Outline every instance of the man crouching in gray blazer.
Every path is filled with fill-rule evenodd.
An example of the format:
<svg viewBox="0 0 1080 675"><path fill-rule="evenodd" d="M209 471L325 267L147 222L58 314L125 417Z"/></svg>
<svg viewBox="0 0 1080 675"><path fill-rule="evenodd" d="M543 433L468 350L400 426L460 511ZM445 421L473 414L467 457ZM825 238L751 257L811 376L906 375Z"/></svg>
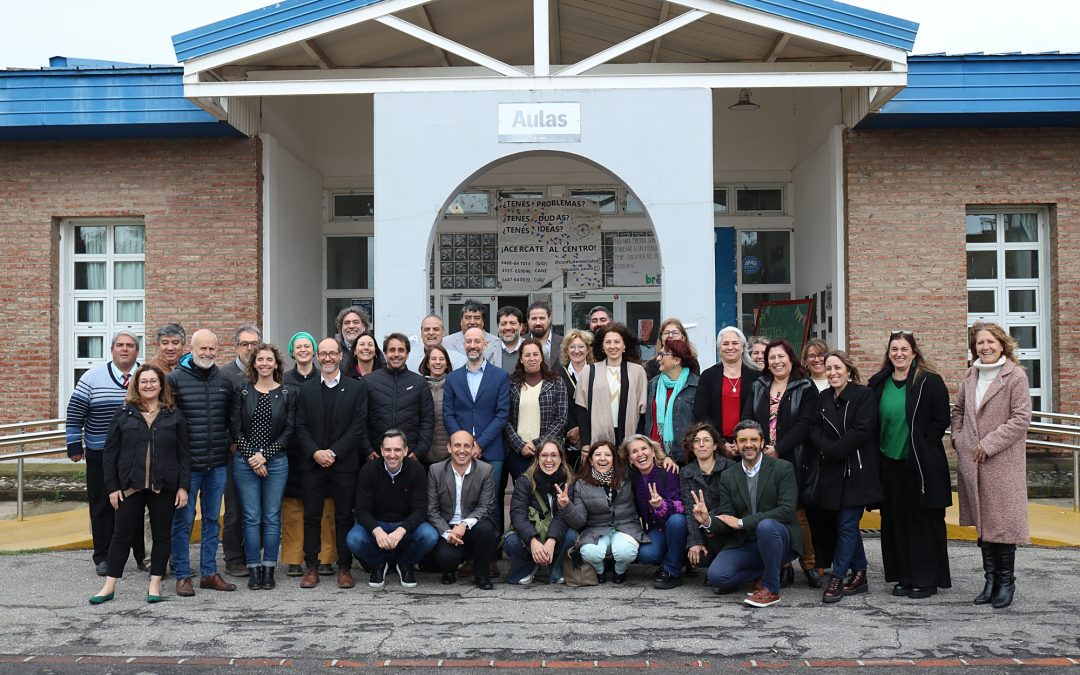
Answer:
<svg viewBox="0 0 1080 675"><path fill-rule="evenodd" d="M492 590L492 584L488 572L497 538L496 528L491 516L495 488L492 466L474 457L474 439L468 431L460 430L451 435L448 446L450 458L430 466L428 486L428 519L441 536L433 552L434 564L443 572L442 584L454 584L455 571L466 556L472 557L476 586L482 590Z"/></svg>

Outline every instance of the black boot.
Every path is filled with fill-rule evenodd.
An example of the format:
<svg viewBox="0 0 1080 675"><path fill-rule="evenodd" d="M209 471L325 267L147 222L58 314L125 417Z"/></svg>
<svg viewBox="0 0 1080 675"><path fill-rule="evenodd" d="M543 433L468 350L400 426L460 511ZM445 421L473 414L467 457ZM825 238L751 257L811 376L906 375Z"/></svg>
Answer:
<svg viewBox="0 0 1080 675"><path fill-rule="evenodd" d="M996 549L997 545L986 542L980 540L978 544L981 550L983 567L985 579L985 585L983 590L974 600L975 605L989 604L993 596L997 594L999 584L997 574Z"/></svg>
<svg viewBox="0 0 1080 675"><path fill-rule="evenodd" d="M1014 570L1016 546L1012 544L995 544L998 586L993 596L992 605L995 609L1004 608L1011 605L1015 590L1015 577Z"/></svg>
<svg viewBox="0 0 1080 675"><path fill-rule="evenodd" d="M261 581L261 576L262 567L253 566L248 568L249 572L248 579L248 586L249 590L257 590L261 589L262 582Z"/></svg>
<svg viewBox="0 0 1080 675"><path fill-rule="evenodd" d="M275 571L275 567L271 566L265 566L260 568L261 570L260 576L262 581L261 588L263 590L272 590L277 586L274 577Z"/></svg>

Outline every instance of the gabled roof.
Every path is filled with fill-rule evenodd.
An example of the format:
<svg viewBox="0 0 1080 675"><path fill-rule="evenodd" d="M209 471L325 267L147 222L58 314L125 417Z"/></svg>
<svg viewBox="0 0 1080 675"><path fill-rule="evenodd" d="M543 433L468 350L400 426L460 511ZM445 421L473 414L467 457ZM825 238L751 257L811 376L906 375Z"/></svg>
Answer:
<svg viewBox="0 0 1080 675"><path fill-rule="evenodd" d="M182 67L133 66L99 61L54 57L49 63L64 65L35 70L0 70L0 139L121 138L220 136L242 136L235 128L205 112L183 96Z"/></svg>
<svg viewBox="0 0 1080 675"><path fill-rule="evenodd" d="M865 128L988 126L1080 126L1080 54L1051 52L1036 54L1005 54L921 55L908 57L908 86L878 112L867 117L857 126Z"/></svg>
<svg viewBox="0 0 1080 675"><path fill-rule="evenodd" d="M175 35L173 41L178 61L183 62L340 15L388 0L284 0L275 4ZM807 25L909 51L913 45L919 24L832 0L726 0L729 4L800 22Z"/></svg>

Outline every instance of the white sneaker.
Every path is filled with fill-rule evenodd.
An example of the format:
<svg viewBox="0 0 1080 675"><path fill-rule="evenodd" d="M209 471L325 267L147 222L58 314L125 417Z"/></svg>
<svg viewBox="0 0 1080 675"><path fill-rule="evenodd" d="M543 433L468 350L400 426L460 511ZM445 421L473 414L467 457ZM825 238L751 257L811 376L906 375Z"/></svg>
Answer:
<svg viewBox="0 0 1080 675"><path fill-rule="evenodd" d="M530 585L534 579L535 570L528 575L520 580L517 585Z"/></svg>

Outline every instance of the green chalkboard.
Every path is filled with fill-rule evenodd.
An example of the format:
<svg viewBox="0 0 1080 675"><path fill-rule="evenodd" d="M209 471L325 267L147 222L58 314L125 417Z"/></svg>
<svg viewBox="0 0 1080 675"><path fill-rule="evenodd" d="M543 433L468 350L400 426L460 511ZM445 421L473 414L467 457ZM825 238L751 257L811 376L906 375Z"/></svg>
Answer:
<svg viewBox="0 0 1080 675"><path fill-rule="evenodd" d="M809 333L813 318L813 300L808 299L763 302L759 305L756 312L755 335L764 335L771 339L785 339L793 345L796 354L800 354Z"/></svg>

